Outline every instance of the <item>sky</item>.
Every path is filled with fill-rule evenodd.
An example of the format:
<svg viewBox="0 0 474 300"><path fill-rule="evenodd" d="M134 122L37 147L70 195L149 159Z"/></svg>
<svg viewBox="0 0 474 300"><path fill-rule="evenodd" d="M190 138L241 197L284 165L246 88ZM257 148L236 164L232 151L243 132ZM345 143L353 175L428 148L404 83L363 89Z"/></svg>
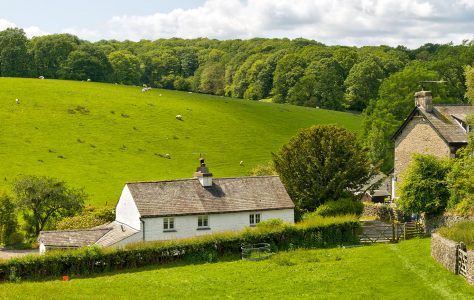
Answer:
<svg viewBox="0 0 474 300"><path fill-rule="evenodd" d="M375 45L405 46L415 48L427 43L450 43L459 44L466 40L474 40L474 0L216 0L83 0L79 1L49 0L0 0L0 30L10 27L20 27L24 29L28 37L57 33L70 33L92 42L102 39L133 40L167 38L175 37L188 38L206 37L220 39L247 39L256 37L279 38L303 38L312 39L328 45L345 45L352 46Z"/></svg>

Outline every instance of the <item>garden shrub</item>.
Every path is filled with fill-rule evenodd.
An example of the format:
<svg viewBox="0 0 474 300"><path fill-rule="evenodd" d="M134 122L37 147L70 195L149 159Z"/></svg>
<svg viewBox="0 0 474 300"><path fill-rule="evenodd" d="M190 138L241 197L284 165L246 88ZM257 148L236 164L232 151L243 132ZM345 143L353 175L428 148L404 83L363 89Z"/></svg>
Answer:
<svg viewBox="0 0 474 300"><path fill-rule="evenodd" d="M179 260L183 260L191 262L214 262L220 257L231 255L239 255L241 245L246 244L269 243L273 251L300 248L320 248L344 244L351 244L358 243L357 229L361 226L355 216L328 217L314 217L294 225L270 221L265 224L252 229L249 228L240 232L224 232L186 239L165 241L144 242L129 245L122 249L90 247L68 251L50 251L41 256L28 256L0 262L0 280L5 281L12 277L26 279L44 279L50 277L68 275L87 275L134 268L152 265L159 265Z"/></svg>
<svg viewBox="0 0 474 300"><path fill-rule="evenodd" d="M114 208L108 207L102 207L98 208L96 207L90 206L85 208L81 214L61 219L56 225L56 229L61 230L73 229L90 228L107 223L111 222L115 220L115 212Z"/></svg>
<svg viewBox="0 0 474 300"><path fill-rule="evenodd" d="M364 210L364 206L362 202L354 200L348 198L344 198L334 201L328 201L320 206L316 209L315 214L322 216L332 216L352 214L355 215L360 216Z"/></svg>

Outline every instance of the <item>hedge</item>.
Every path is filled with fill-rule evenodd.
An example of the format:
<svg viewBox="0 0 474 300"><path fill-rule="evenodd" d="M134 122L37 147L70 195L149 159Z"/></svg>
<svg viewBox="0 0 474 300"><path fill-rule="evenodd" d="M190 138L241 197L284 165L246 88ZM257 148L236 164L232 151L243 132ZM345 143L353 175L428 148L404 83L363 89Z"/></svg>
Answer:
<svg viewBox="0 0 474 300"><path fill-rule="evenodd" d="M22 279L41 280L65 275L74 276L81 276L128 269L152 265L159 265L179 260L184 260L194 262L215 261L220 257L227 255L236 255L240 253L241 244L269 243L274 251L298 248L320 248L338 245L358 243L357 231L361 227L354 215L328 218L314 218L295 225L270 223L236 232L224 232L193 238L170 241L152 242L144 242L130 245L122 249L91 247L67 251L53 251L41 256L35 255L16 258L0 262L0 281L13 281Z"/></svg>

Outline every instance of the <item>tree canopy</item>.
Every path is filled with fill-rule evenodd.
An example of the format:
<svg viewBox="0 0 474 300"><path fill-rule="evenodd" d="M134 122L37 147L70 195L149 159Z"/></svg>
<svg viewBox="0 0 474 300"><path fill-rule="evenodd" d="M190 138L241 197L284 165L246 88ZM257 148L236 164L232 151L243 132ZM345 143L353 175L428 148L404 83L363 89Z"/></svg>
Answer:
<svg viewBox="0 0 474 300"><path fill-rule="evenodd" d="M337 200L346 194L360 191L364 184L376 174L376 170L370 163L363 148L358 144L356 136L345 129L332 125L317 125L301 131L294 137L277 153L273 155L274 166L277 171L290 196L295 203L299 213L314 211L318 206L330 200Z"/></svg>
<svg viewBox="0 0 474 300"><path fill-rule="evenodd" d="M31 237L35 237L50 224L63 216L71 216L81 211L84 206L84 202L86 198L85 193L80 189L73 189L66 186L65 182L49 177L30 176L22 176L14 182L13 191L16 197L18 208L23 211L23 216L27 230Z"/></svg>

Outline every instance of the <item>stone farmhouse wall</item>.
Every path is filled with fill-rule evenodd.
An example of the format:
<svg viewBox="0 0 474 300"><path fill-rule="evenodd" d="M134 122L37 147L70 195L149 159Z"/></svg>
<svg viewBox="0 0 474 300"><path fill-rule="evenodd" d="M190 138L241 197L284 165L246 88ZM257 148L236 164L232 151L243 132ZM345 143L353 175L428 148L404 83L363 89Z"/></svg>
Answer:
<svg viewBox="0 0 474 300"><path fill-rule="evenodd" d="M436 233L433 233L431 243L431 255L436 261L442 265L448 270L453 273L457 274L457 250L460 244L456 242L443 237ZM472 285L474 284L474 250L469 250L471 251L467 251L467 273L465 278L468 283Z"/></svg>
<svg viewBox="0 0 474 300"><path fill-rule="evenodd" d="M411 160L414 153L431 154L440 157L450 157L451 152L449 147L445 142L435 131L430 125L428 121L421 116L414 116L414 117L398 136L395 141L395 150L394 175L397 180L397 185L398 187L403 180L403 176Z"/></svg>

